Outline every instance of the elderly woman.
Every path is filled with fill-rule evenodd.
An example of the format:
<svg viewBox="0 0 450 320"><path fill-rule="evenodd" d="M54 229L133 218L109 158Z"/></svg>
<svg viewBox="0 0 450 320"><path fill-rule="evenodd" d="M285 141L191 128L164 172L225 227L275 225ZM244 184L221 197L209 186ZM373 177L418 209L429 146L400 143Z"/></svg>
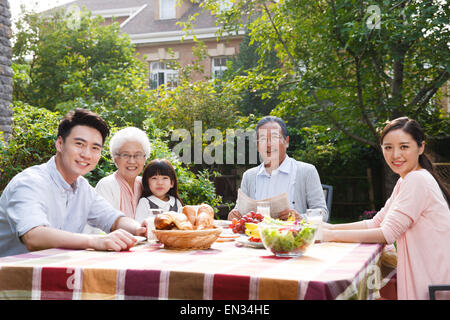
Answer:
<svg viewBox="0 0 450 320"><path fill-rule="evenodd" d="M117 168L114 173L99 180L95 188L95 190L116 208L124 213L127 217L135 218L136 208L142 193L142 187L141 178L139 175L142 171L146 160L150 154L150 142L145 132L135 127L128 127L118 131L111 139L109 145L111 156ZM84 233L98 233L97 230L86 226Z"/></svg>

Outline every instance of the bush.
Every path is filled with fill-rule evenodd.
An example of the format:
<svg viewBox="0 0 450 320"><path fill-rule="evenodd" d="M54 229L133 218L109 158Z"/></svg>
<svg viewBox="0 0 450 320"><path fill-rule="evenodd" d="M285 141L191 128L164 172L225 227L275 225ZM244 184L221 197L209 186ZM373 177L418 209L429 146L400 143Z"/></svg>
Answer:
<svg viewBox="0 0 450 320"><path fill-rule="evenodd" d="M7 184L15 175L28 167L48 161L56 152L55 145L58 124L61 117L59 113L55 112L51 112L43 108L36 108L23 103L18 102L12 107L13 115L12 134L7 143L0 143L0 193L5 188Z"/></svg>
<svg viewBox="0 0 450 320"><path fill-rule="evenodd" d="M60 113L54 112L17 102L13 107L13 117L12 134L7 143L0 140L0 168L1 172L0 193L15 175L28 167L46 162L56 153L55 144L58 124L62 117ZM207 170L200 172L196 175L183 165L170 150L167 144L159 138L164 132L158 134L155 138L151 139L152 147L150 159L159 158L166 158L171 161L177 173L179 181L179 194L185 204L199 204L204 202L216 207L221 204L221 197L216 195L214 186L210 174ZM116 127L110 123L111 135L106 139L101 158L96 168L85 176L93 187L103 177L113 173L116 169L110 157L109 150L110 137L123 127ZM145 123L143 130L155 134L152 121L148 119Z"/></svg>

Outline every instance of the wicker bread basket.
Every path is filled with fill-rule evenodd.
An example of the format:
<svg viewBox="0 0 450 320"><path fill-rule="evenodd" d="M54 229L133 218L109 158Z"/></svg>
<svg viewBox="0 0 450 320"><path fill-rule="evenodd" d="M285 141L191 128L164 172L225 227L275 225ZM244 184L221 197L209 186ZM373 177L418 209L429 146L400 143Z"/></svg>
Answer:
<svg viewBox="0 0 450 320"><path fill-rule="evenodd" d="M208 249L217 239L222 232L222 228L216 227L215 228L200 230L154 230L154 234L161 243L163 243L166 249L179 249L183 250L194 249Z"/></svg>

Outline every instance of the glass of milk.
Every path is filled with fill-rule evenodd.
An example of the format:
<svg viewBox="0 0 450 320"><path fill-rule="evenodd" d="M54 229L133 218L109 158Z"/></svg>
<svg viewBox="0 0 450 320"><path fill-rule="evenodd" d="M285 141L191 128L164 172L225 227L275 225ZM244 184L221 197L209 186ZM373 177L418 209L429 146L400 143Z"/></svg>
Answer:
<svg viewBox="0 0 450 320"><path fill-rule="evenodd" d="M258 202L257 203L257 212L263 215L263 216L267 216L270 217L270 202L264 201L260 201Z"/></svg>
<svg viewBox="0 0 450 320"><path fill-rule="evenodd" d="M317 226L316 236L316 240L321 241L322 241L322 231L323 213L321 209L307 209L306 214L306 218L307 222Z"/></svg>
<svg viewBox="0 0 450 320"><path fill-rule="evenodd" d="M151 243L155 243L158 241L153 231L154 229L155 231L154 220L157 214L163 213L163 210L161 209L149 209L149 214L147 218L145 219L147 222L147 241Z"/></svg>

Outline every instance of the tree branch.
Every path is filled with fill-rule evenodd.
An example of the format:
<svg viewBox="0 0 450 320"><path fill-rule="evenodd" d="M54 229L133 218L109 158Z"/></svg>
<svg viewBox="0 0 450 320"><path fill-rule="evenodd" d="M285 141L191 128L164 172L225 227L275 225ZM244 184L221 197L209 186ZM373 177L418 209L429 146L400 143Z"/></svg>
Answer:
<svg viewBox="0 0 450 320"><path fill-rule="evenodd" d="M377 57L373 56L371 56L371 61L373 65L375 70L379 76L383 79L388 82L389 85L393 85L392 84L393 79L387 75L382 65L381 65L379 60L377 60Z"/></svg>
<svg viewBox="0 0 450 320"><path fill-rule="evenodd" d="M419 108L430 100L433 95L428 94L433 91L436 92L446 81L450 79L450 74L447 70L443 70L431 83L427 84L425 84L422 88L417 94L407 105L407 107L411 107L418 104L422 101L422 102L419 107Z"/></svg>
<svg viewBox="0 0 450 320"><path fill-rule="evenodd" d="M263 3L263 6L270 21L272 26L274 29L276 34L279 41L283 46L283 47L288 55L289 58L293 64L296 70L298 69L298 64L295 59L290 52L286 44L283 40L280 33L273 20L271 14L270 16L270 12L265 3Z"/></svg>
<svg viewBox="0 0 450 320"><path fill-rule="evenodd" d="M311 90L311 94L315 100L317 104L321 107L323 111L326 115L331 121L337 129L341 131L348 136L353 139L364 144L367 144L373 147L378 150L380 149L380 148L377 143L374 142L353 134L343 127L332 115L327 109L327 105L325 101L321 101L317 96L314 90Z"/></svg>
<svg viewBox="0 0 450 320"><path fill-rule="evenodd" d="M368 126L376 141L378 137L376 130L367 115L364 103L362 89L362 85L361 76L360 72L361 64L360 58L355 58L355 62L357 86L357 92L359 107L364 121Z"/></svg>

